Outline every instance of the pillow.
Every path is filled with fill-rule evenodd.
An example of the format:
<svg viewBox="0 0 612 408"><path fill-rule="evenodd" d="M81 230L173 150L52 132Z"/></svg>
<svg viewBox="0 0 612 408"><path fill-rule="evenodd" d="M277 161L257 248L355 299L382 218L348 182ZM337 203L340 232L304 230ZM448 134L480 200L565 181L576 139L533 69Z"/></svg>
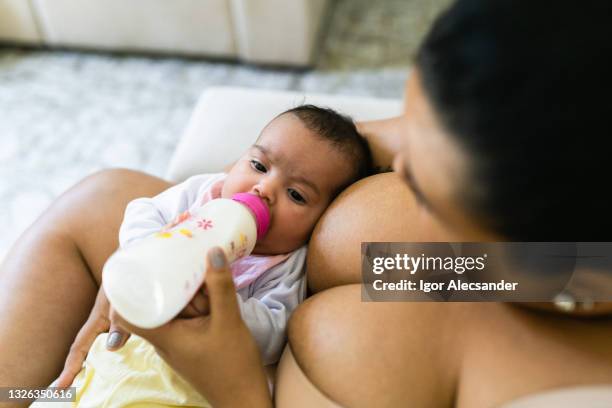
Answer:
<svg viewBox="0 0 612 408"><path fill-rule="evenodd" d="M305 103L328 107L350 116L357 121L381 119L399 115L402 111L402 100L347 96L338 96L319 94L307 94L295 92L224 87L214 87L206 90L201 96L171 160L166 178L175 182L179 182L195 174L221 172L225 167L238 159L242 154L257 138L261 131L268 122L281 112Z"/></svg>

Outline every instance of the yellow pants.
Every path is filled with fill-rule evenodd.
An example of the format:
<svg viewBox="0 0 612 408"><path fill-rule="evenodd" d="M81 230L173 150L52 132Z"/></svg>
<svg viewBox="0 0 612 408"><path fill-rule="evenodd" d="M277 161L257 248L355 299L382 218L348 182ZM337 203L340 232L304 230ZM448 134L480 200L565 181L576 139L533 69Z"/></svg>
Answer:
<svg viewBox="0 0 612 408"><path fill-rule="evenodd" d="M190 407L210 407L210 404L166 364L156 352L153 346L140 337L132 335L121 350L113 352L109 351L105 347L107 332L97 337L89 352L84 367L73 382L72 386L76 387L76 401L65 406L73 407L112 408L119 407L144 408L185 406ZM48 406L58 408L62 405L55 403L34 403L34 407Z"/></svg>

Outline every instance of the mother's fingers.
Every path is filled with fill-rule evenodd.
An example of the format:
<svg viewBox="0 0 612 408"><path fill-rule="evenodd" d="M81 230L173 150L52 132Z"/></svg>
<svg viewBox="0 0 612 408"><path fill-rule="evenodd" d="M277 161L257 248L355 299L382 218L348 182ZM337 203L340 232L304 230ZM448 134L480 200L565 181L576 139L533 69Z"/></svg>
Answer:
<svg viewBox="0 0 612 408"><path fill-rule="evenodd" d="M110 320L110 324L109 333L107 338L106 347L108 350L113 351L120 349L126 342L130 338L130 333L125 330L118 325L116 321L118 315L111 306L109 316Z"/></svg>
<svg viewBox="0 0 612 408"><path fill-rule="evenodd" d="M186 339L192 332L185 332L185 323L190 322L201 324L201 320L209 318L208 317L200 316L186 320L184 319L175 319L159 327L150 329L142 328L133 325L120 316L118 313L115 313L114 320L114 324L130 333L136 334L150 342L156 349L160 355L164 356L167 350L179 347L183 344Z"/></svg>
<svg viewBox="0 0 612 408"><path fill-rule="evenodd" d="M208 315L210 306L209 301L209 297L205 294L201 288L195 295L190 303L199 314L204 315Z"/></svg>
<svg viewBox="0 0 612 408"><path fill-rule="evenodd" d="M108 328L108 321L104 316L98 315L97 310L94 309L84 326L80 329L73 343L70 348L69 353L66 359L64 367L57 380L56 386L60 388L65 388L69 386L81 369L90 348L99 334L105 332Z"/></svg>
<svg viewBox="0 0 612 408"><path fill-rule="evenodd" d="M207 265L206 286L210 303L210 312L213 325L219 323L224 324L241 319L240 312L236 297L236 291L231 272L222 248L216 247L209 250L207 257Z"/></svg>
<svg viewBox="0 0 612 408"><path fill-rule="evenodd" d="M157 328L149 329L142 328L134 325L125 320L120 314L115 312L114 317L114 322L115 326L120 328L130 333L132 333L147 339L156 339L160 334L164 332L165 325Z"/></svg>
<svg viewBox="0 0 612 408"><path fill-rule="evenodd" d="M196 317L201 315L199 311L190 303L179 313L178 318L184 318L182 319Z"/></svg>

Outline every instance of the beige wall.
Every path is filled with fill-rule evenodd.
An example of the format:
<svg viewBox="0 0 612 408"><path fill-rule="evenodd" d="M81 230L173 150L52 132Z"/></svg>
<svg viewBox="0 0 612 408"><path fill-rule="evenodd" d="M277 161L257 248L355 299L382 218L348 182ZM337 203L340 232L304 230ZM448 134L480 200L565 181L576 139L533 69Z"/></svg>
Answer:
<svg viewBox="0 0 612 408"><path fill-rule="evenodd" d="M41 26L46 42L52 45L58 45L127 50L142 50L220 56L235 56L235 48L229 7L226 0L36 0L32 0L40 17Z"/></svg>
<svg viewBox="0 0 612 408"><path fill-rule="evenodd" d="M313 53L329 0L0 0L0 39L58 46L110 50L181 54L235 58L248 62L273 64L306 65L312 62Z"/></svg>
<svg viewBox="0 0 612 408"><path fill-rule="evenodd" d="M252 62L275 63L305 64L311 61L314 48L323 19L328 0L231 0L236 31L238 51L241 57Z"/></svg>
<svg viewBox="0 0 612 408"><path fill-rule="evenodd" d="M29 2L25 0L0 0L0 40L33 43L39 43L41 39L37 29L37 26L29 6Z"/></svg>

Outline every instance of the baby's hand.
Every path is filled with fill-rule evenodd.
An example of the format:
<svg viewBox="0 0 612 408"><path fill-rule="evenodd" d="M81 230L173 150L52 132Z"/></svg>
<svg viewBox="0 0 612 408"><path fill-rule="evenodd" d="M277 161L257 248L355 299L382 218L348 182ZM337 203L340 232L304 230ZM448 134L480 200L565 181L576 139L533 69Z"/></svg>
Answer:
<svg viewBox="0 0 612 408"><path fill-rule="evenodd" d="M178 316L182 318L190 318L200 316L205 316L209 314L209 297L202 292L206 292L205 287L205 282L202 286L204 290L198 290L195 296L185 308L180 312Z"/></svg>

